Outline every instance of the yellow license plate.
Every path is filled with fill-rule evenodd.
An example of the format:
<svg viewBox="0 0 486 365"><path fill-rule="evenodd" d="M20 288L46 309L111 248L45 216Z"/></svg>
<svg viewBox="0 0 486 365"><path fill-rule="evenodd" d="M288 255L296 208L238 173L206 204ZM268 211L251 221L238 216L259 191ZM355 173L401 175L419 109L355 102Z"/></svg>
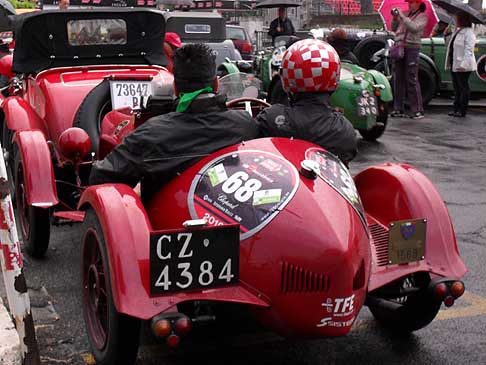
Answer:
<svg viewBox="0 0 486 365"><path fill-rule="evenodd" d="M390 224L389 239L389 253L388 251L389 264L402 264L419 261L424 259L425 251L426 229L426 219L416 219L412 220L407 220L391 222Z"/></svg>

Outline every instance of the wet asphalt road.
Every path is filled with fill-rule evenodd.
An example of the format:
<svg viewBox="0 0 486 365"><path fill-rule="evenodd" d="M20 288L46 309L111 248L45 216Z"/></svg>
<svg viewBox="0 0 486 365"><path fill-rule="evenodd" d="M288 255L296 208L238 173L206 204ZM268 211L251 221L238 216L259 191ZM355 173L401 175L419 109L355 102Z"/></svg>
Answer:
<svg viewBox="0 0 486 365"><path fill-rule="evenodd" d="M405 337L397 337L379 327L367 308L363 308L350 334L344 338L291 342L269 335L263 335L256 338L241 337L236 340L221 339L216 343L187 348L168 355L166 349L156 346L145 337L138 364L277 364L380 363L455 364L459 363L486 364L486 123L486 109L475 108L465 120L445 116L447 109L435 107L427 111L425 119L417 121L406 119L392 119L384 136L376 144L360 140L359 155L352 164L351 170L354 174L367 166L387 161L410 163L419 168L434 182L447 204L455 227L460 252L470 272L465 277L467 292L454 307L440 312L438 318L425 328ZM26 258L25 270L28 284L33 289L31 293L38 338L43 364L92 364L93 360L89 353L80 306L79 281L80 258L79 251L79 226L53 228L50 248L44 261Z"/></svg>

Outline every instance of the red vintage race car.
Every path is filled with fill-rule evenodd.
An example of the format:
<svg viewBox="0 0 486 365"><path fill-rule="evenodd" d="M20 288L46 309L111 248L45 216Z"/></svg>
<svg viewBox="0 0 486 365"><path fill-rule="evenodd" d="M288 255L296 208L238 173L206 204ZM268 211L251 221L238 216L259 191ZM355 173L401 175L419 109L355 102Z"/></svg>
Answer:
<svg viewBox="0 0 486 365"><path fill-rule="evenodd" d="M457 250L454 231L445 204L431 182L413 166L392 163L369 167L352 178L345 166L333 155L307 141L281 138L258 139L223 149L200 160L161 189L150 201L142 201L134 189L122 184L86 185L92 160L103 157L150 114L165 112L167 93L164 89L172 78L164 69L147 62L147 50L136 52L145 62L142 66L112 65L120 50L113 43L112 64L92 66L93 60L75 52L82 44L66 48L80 66L64 68L58 64L64 57L39 57L38 62L54 68L40 72L24 70L18 95L2 100L8 132L15 131L14 141L17 202L24 239L33 254L42 255L50 220L83 221L82 250L82 279L83 309L89 341L98 364L134 363L137 355L141 323L149 322L154 336L172 346L219 318L220 309L246 311L257 324L286 337L298 338L344 336L350 330L363 305L367 305L380 323L401 332L415 331L433 321L443 303L449 307L465 292L461 279L466 270ZM136 26L128 26L141 14L148 17L160 17L156 12L138 10L109 17L107 12L92 11L89 15L75 12L43 13L24 20L16 44L22 48L22 28L30 25L42 35L40 24L63 24L61 28L72 30L74 44L92 41L75 22L82 19L88 27L98 27L91 19L115 19L111 33L102 27L98 41L124 39L118 28L125 20L128 31ZM137 81L145 85L152 78L150 88L162 90L145 106L143 87L128 99L115 99ZM101 61L97 45L87 46L86 53ZM247 107L252 98L232 100L231 105ZM128 37L124 47L141 45ZM14 70L21 71L15 60L22 52L15 51ZM48 16L56 16L56 22L45 22ZM46 39L55 34L46 27ZM78 115L88 108L84 118Z"/></svg>

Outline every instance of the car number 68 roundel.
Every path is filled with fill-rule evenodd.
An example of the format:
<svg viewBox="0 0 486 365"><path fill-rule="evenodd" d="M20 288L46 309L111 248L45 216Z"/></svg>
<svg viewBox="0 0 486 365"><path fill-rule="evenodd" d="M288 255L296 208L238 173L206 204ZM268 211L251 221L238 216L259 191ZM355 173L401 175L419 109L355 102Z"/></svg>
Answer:
<svg viewBox="0 0 486 365"><path fill-rule="evenodd" d="M211 226L219 226L229 224L240 224L240 239L248 238L260 230L273 219L292 198L298 188L299 180L297 170L290 162L279 156L266 152L249 150L229 153L215 159L202 168L193 181L188 196L188 203L192 219L205 218Z"/></svg>

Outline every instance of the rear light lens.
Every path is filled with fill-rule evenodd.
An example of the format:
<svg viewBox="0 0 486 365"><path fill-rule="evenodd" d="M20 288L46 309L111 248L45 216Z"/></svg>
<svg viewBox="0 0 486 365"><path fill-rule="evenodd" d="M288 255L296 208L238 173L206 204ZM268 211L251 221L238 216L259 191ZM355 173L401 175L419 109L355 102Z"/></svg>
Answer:
<svg viewBox="0 0 486 365"><path fill-rule="evenodd" d="M244 53L251 54L252 52L252 45L250 41L243 41L241 48L241 52Z"/></svg>
<svg viewBox="0 0 486 365"><path fill-rule="evenodd" d="M191 321L187 318L186 318L183 317L178 319L175 325L175 330L178 334L183 335L187 334L191 329L192 327Z"/></svg>
<svg viewBox="0 0 486 365"><path fill-rule="evenodd" d="M454 299L452 296L449 296L444 299L444 303L447 307L451 307L454 303L455 300Z"/></svg>
<svg viewBox="0 0 486 365"><path fill-rule="evenodd" d="M170 347L175 347L179 344L180 340L179 336L174 334L171 334L167 339L167 345Z"/></svg>
<svg viewBox="0 0 486 365"><path fill-rule="evenodd" d="M450 288L450 291L453 297L456 298L457 298L464 294L465 288L464 284L460 281L456 281L454 282L453 282Z"/></svg>
<svg viewBox="0 0 486 365"><path fill-rule="evenodd" d="M434 288L434 294L437 299L441 300L445 298L447 294L448 291L447 286L444 282L437 284Z"/></svg>
<svg viewBox="0 0 486 365"><path fill-rule="evenodd" d="M165 319L161 319L153 323L152 328L153 333L158 337L163 338L168 336L171 332L171 325L169 320Z"/></svg>

